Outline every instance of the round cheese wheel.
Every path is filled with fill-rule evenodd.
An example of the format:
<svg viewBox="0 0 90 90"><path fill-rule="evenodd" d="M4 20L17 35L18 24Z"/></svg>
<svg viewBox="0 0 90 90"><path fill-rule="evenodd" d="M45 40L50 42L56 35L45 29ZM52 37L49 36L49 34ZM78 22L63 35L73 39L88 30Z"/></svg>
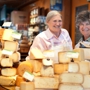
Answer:
<svg viewBox="0 0 90 90"><path fill-rule="evenodd" d="M24 72L26 71L32 73L33 71L33 65L28 61L24 61L20 63L17 69L17 74L21 76L23 76Z"/></svg>
<svg viewBox="0 0 90 90"><path fill-rule="evenodd" d="M44 59L42 60L43 64L43 65L48 66L53 65L53 61L50 59Z"/></svg>
<svg viewBox="0 0 90 90"><path fill-rule="evenodd" d="M2 68L1 70L1 74L4 76L12 76L16 75L16 68Z"/></svg>

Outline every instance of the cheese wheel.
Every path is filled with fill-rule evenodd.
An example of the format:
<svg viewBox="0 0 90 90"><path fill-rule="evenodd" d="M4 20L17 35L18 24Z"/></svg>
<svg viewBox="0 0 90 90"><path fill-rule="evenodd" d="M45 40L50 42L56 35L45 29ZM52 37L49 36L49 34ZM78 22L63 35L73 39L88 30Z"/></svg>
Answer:
<svg viewBox="0 0 90 90"><path fill-rule="evenodd" d="M60 74L60 82L62 83L66 83L71 84L69 83L76 84L82 84L83 82L83 78L84 78L82 74L78 73L64 73Z"/></svg>
<svg viewBox="0 0 90 90"><path fill-rule="evenodd" d="M82 84L83 87L87 89L90 89L90 75L84 75L84 82Z"/></svg>
<svg viewBox="0 0 90 90"><path fill-rule="evenodd" d="M14 62L19 62L20 60L20 53L19 52L15 52L17 53L13 53L12 55L9 55L9 59L10 59Z"/></svg>
<svg viewBox="0 0 90 90"><path fill-rule="evenodd" d="M2 36L2 40L4 40L13 41L14 39L12 36L12 34L13 30L11 29L5 29Z"/></svg>
<svg viewBox="0 0 90 90"><path fill-rule="evenodd" d="M46 76L50 77L54 76L54 71L53 67L49 66L42 66L41 71L41 76Z"/></svg>
<svg viewBox="0 0 90 90"><path fill-rule="evenodd" d="M4 67L12 67L13 65L12 59L11 61L9 58L3 58L1 61L1 66Z"/></svg>
<svg viewBox="0 0 90 90"><path fill-rule="evenodd" d="M33 72L33 65L28 61L24 61L20 63L17 69L17 74L21 76L23 76L24 72L27 71L31 73Z"/></svg>
<svg viewBox="0 0 90 90"><path fill-rule="evenodd" d="M48 66L53 65L53 60L51 59L43 59L42 61L43 65Z"/></svg>
<svg viewBox="0 0 90 90"><path fill-rule="evenodd" d="M42 52L40 52L42 51L37 48L33 48L31 49L29 55L30 53L30 59L43 59L44 57Z"/></svg>
<svg viewBox="0 0 90 90"><path fill-rule="evenodd" d="M74 73L79 72L79 67L78 63L72 62L70 62L68 66L68 72Z"/></svg>
<svg viewBox="0 0 90 90"><path fill-rule="evenodd" d="M79 72L86 75L86 74L89 75L89 62L83 61L79 62L76 63L78 63L80 68Z"/></svg>
<svg viewBox="0 0 90 90"><path fill-rule="evenodd" d="M26 80L24 78L18 75L16 78L16 86L20 87L21 82L24 82Z"/></svg>
<svg viewBox="0 0 90 90"><path fill-rule="evenodd" d="M35 88L40 89L58 89L59 83L59 79L56 77L35 77L34 81L35 79L34 84L35 82Z"/></svg>
<svg viewBox="0 0 90 90"><path fill-rule="evenodd" d="M56 74L60 74L64 72L68 71L68 64L54 64L54 73Z"/></svg>
<svg viewBox="0 0 90 90"><path fill-rule="evenodd" d="M35 90L35 87L34 82L21 82L20 86L20 90Z"/></svg>
<svg viewBox="0 0 90 90"><path fill-rule="evenodd" d="M84 61L85 57L84 59L84 50L81 48L77 48L73 50L78 53L79 53L79 54L78 58L73 58L74 61Z"/></svg>
<svg viewBox="0 0 90 90"><path fill-rule="evenodd" d="M67 57L67 52L60 52L59 51L58 56L59 63L67 63L71 62L71 58Z"/></svg>
<svg viewBox="0 0 90 90"><path fill-rule="evenodd" d="M16 80L16 76L12 76L8 77L4 76L0 76L0 85L4 85L9 86L15 85Z"/></svg>
<svg viewBox="0 0 90 90"><path fill-rule="evenodd" d="M5 41L4 44L4 48L5 50L9 50L14 52L18 50L18 42L12 41Z"/></svg>
<svg viewBox="0 0 90 90"><path fill-rule="evenodd" d="M84 90L82 86L81 85L69 84L61 84L60 83L59 88L58 90Z"/></svg>
<svg viewBox="0 0 90 90"><path fill-rule="evenodd" d="M39 73L42 67L42 60L30 60L29 60L31 64L32 62L33 68L33 72L36 72L37 73L38 71Z"/></svg>
<svg viewBox="0 0 90 90"><path fill-rule="evenodd" d="M4 76L12 76L16 75L16 68L2 68L1 70L1 74Z"/></svg>

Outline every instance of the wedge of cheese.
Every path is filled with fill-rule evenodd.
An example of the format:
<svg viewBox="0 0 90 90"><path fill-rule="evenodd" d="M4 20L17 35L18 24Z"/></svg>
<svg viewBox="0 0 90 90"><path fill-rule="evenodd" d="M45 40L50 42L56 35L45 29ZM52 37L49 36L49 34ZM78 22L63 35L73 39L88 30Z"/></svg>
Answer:
<svg viewBox="0 0 90 90"><path fill-rule="evenodd" d="M68 71L68 64L54 64L54 73L56 74L60 74L64 72Z"/></svg>
<svg viewBox="0 0 90 90"><path fill-rule="evenodd" d="M61 74L60 75L60 83L66 83L71 84L69 83L74 84L82 84L83 82L83 78L84 78L82 74L78 73L63 73Z"/></svg>
<svg viewBox="0 0 90 90"><path fill-rule="evenodd" d="M1 70L1 74L4 76L15 76L17 71L16 68L2 68Z"/></svg>
<svg viewBox="0 0 90 90"><path fill-rule="evenodd" d="M0 76L0 85L10 86L15 85L16 80L16 76L7 77L3 76Z"/></svg>
<svg viewBox="0 0 90 90"><path fill-rule="evenodd" d="M20 86L20 90L35 90L35 87L34 82L21 82Z"/></svg>
<svg viewBox="0 0 90 90"><path fill-rule="evenodd" d="M35 88L40 89L58 89L59 83L59 79L56 77L50 78L52 77L35 77L35 82L34 82L35 84Z"/></svg>
<svg viewBox="0 0 90 90"><path fill-rule="evenodd" d="M44 57L42 52L37 48L32 48L30 51L30 59L43 59Z"/></svg>
<svg viewBox="0 0 90 90"><path fill-rule="evenodd" d="M68 72L75 73L79 72L79 67L78 63L72 62L71 61L68 65Z"/></svg>
<svg viewBox="0 0 90 90"><path fill-rule="evenodd" d="M80 68L79 72L86 75L89 75L89 62L83 61L79 62L76 63L78 63Z"/></svg>
<svg viewBox="0 0 90 90"><path fill-rule="evenodd" d="M26 71L32 73L33 71L33 65L28 61L24 61L20 63L17 69L17 74L21 76L23 76L24 72Z"/></svg>
<svg viewBox="0 0 90 90"><path fill-rule="evenodd" d="M10 59L15 63L20 61L20 56L21 58L20 52L15 52L17 53L13 53L12 55L9 55L9 59Z"/></svg>
<svg viewBox="0 0 90 90"><path fill-rule="evenodd" d="M87 89L90 89L90 75L84 75L84 82L82 84L83 87Z"/></svg>
<svg viewBox="0 0 90 90"><path fill-rule="evenodd" d="M4 48L5 50L9 50L14 52L18 50L18 42L12 41L5 41L4 44Z"/></svg>
<svg viewBox="0 0 90 90"><path fill-rule="evenodd" d="M84 50L81 48L77 48L75 49L74 50L74 51L79 53L79 54L78 58L73 58L74 61L84 61L85 57L84 59Z"/></svg>
<svg viewBox="0 0 90 90"><path fill-rule="evenodd" d="M13 61L8 58L3 58L1 61L1 66L4 67L12 67L13 65Z"/></svg>
<svg viewBox="0 0 90 90"><path fill-rule="evenodd" d="M5 29L2 36L2 40L4 40L13 41L14 39L12 36L12 34L13 30L11 29Z"/></svg>
<svg viewBox="0 0 90 90"><path fill-rule="evenodd" d="M33 68L33 72L36 72L37 73L38 71L39 73L42 67L42 60L30 60L29 60L31 64L32 62Z"/></svg>
<svg viewBox="0 0 90 90"><path fill-rule="evenodd" d="M45 76L52 77L54 76L54 70L52 66L42 66L41 70L40 73L41 71L41 76Z"/></svg>
<svg viewBox="0 0 90 90"><path fill-rule="evenodd" d="M58 56L59 63L67 63L71 62L72 59L68 57L67 56L67 52L60 52L59 51Z"/></svg>
<svg viewBox="0 0 90 90"><path fill-rule="evenodd" d="M60 83L59 88L58 90L84 90L82 86L81 85L69 84L61 84Z"/></svg>

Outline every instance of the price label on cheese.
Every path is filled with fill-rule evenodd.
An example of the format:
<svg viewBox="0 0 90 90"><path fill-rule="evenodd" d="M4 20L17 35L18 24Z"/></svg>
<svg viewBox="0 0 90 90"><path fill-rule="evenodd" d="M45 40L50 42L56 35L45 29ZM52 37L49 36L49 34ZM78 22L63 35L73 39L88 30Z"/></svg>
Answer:
<svg viewBox="0 0 90 90"><path fill-rule="evenodd" d="M16 39L20 39L21 37L21 33L16 32L12 32L12 37Z"/></svg>
<svg viewBox="0 0 90 90"><path fill-rule="evenodd" d="M23 77L28 80L31 81L33 81L34 77L34 75L26 71L25 73L24 71Z"/></svg>
<svg viewBox="0 0 90 90"><path fill-rule="evenodd" d="M11 55L13 54L13 51L3 49L2 52L2 54Z"/></svg>
<svg viewBox="0 0 90 90"><path fill-rule="evenodd" d="M67 57L72 58L78 58L79 54L78 52L67 52L66 55Z"/></svg>

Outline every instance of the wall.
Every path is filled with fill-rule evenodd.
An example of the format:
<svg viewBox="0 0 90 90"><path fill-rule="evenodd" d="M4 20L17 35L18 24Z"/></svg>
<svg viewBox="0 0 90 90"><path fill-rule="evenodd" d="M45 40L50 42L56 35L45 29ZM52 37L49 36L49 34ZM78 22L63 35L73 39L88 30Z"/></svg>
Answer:
<svg viewBox="0 0 90 90"><path fill-rule="evenodd" d="M88 4L88 8L90 11L90 2L87 2L87 0L72 0L72 8L71 13L72 11L71 22L71 37L73 42L73 46L75 46L75 37L76 39L75 34L75 19L76 11L76 7Z"/></svg>

